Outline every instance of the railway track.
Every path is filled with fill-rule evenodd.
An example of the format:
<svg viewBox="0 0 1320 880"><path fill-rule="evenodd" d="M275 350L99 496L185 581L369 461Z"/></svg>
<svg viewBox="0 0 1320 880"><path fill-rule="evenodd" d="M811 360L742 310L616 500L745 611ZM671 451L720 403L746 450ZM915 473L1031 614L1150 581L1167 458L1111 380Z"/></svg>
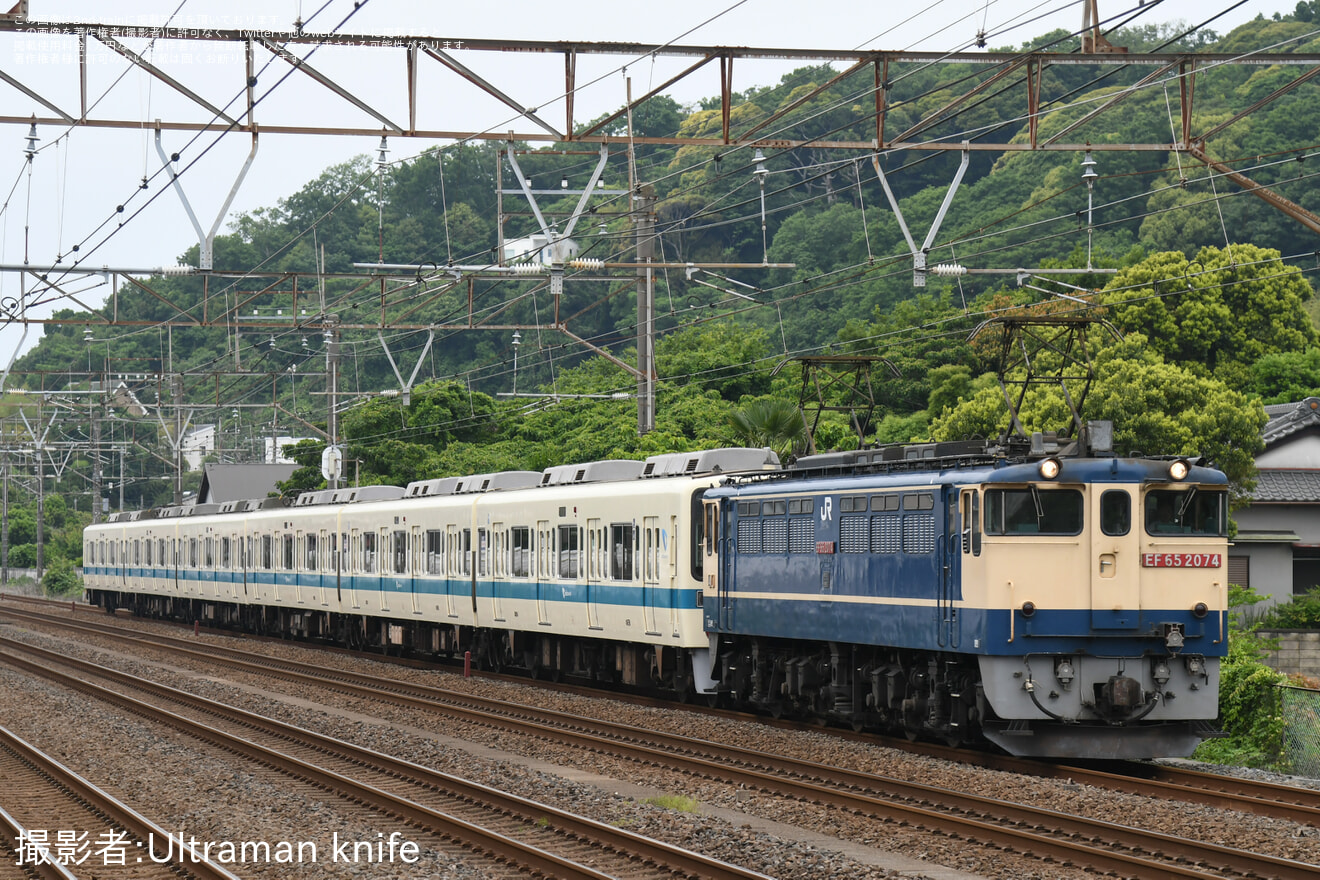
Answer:
<svg viewBox="0 0 1320 880"><path fill-rule="evenodd" d="M492 861L538 876L601 880L609 878L707 877L719 880L767 880L764 875L449 775L145 680L0 637L3 660L26 671L110 703L318 787L345 800L460 845ZM58 671L58 665L70 666L85 678ZM114 686L95 685L89 678L104 678ZM124 691L135 690L148 696L144 701ZM430 805L442 802L444 811Z"/></svg>
<svg viewBox="0 0 1320 880"><path fill-rule="evenodd" d="M5 784L0 800L0 823L15 858L11 866L26 868L29 876L50 880L76 880L80 875L106 880L143 880L191 878L195 880L239 880L234 874L185 845L174 846L171 833L8 730L0 726L0 778Z"/></svg>
<svg viewBox="0 0 1320 880"><path fill-rule="evenodd" d="M649 731L414 685L257 655L208 644L204 650L168 636L125 636L120 628L91 623L92 631L195 657L198 662L218 664L247 673L290 679L302 686L317 686L441 714L448 718L491 725L601 753L802 800L820 803L884 821L905 824L1063 863L1130 876L1207 877L1314 877L1316 866L1150 832L882 777Z"/></svg>
<svg viewBox="0 0 1320 880"><path fill-rule="evenodd" d="M474 696L456 691L370 676L209 643L202 649L195 640L133 630L111 624L23 610L0 604L0 614L11 613L14 617L65 629L136 641L258 675L270 675L274 669L320 686L335 686L344 691L374 699L385 699L406 707L447 708L469 720L489 724L487 714L508 716L510 725L520 718L627 741L643 734L634 728L572 716L562 720L559 713ZM885 739L885 744L918 754L1041 778L1058 778L1135 795L1200 804L1320 827L1320 791L1149 763L1127 762L1099 767L1054 763L934 745ZM691 742L646 731L661 746L682 752L692 749ZM831 730L834 735L854 741L875 742L876 737ZM725 753L707 752L714 758L735 762L742 760L736 750ZM800 727L783 722L772 722L777 726Z"/></svg>

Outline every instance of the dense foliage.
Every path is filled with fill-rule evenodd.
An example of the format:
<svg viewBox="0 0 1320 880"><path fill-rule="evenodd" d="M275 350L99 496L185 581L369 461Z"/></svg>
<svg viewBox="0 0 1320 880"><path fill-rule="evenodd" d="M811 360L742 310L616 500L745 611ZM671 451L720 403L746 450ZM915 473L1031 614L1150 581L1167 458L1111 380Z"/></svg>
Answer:
<svg viewBox="0 0 1320 880"><path fill-rule="evenodd" d="M1198 747L1192 757L1209 762L1273 768L1280 761L1283 738L1284 720L1280 710L1279 686L1287 683L1287 677L1262 663L1272 644L1257 634L1260 624L1249 622L1251 607L1263 598L1249 590L1230 585L1229 608L1236 609L1230 616L1229 654L1220 665L1220 727L1227 734L1224 738L1207 740Z"/></svg>

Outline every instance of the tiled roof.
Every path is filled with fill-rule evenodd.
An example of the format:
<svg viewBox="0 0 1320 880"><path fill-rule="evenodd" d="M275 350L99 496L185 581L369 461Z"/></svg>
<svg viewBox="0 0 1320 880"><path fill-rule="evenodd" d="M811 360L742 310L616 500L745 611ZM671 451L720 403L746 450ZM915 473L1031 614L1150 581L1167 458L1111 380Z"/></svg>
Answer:
<svg viewBox="0 0 1320 880"><path fill-rule="evenodd" d="M1320 470L1311 470L1261 469L1258 473L1258 483L1252 495L1253 502L1320 502Z"/></svg>
<svg viewBox="0 0 1320 880"><path fill-rule="evenodd" d="M1262 432L1262 437L1267 447L1299 431L1312 427L1320 427L1320 398L1310 397L1298 403L1284 404L1265 406L1268 420Z"/></svg>

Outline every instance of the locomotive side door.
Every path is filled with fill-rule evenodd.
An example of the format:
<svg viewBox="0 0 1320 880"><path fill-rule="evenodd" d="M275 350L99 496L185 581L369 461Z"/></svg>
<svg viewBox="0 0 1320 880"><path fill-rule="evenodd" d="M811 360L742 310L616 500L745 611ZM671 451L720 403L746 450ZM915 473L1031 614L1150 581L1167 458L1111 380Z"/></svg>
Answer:
<svg viewBox="0 0 1320 880"><path fill-rule="evenodd" d="M939 618L938 645L957 648L960 641L958 613L955 603L961 596L958 566L960 561L959 541L958 494L957 488L946 487L940 495L940 508L934 512L938 515L935 547L939 581L938 594Z"/></svg>
<svg viewBox="0 0 1320 880"><path fill-rule="evenodd" d="M1137 502L1126 487L1095 485L1089 505L1089 528L1091 539L1090 595L1091 625L1099 629L1135 629L1139 627L1141 615L1141 583L1140 552L1141 534L1134 514Z"/></svg>

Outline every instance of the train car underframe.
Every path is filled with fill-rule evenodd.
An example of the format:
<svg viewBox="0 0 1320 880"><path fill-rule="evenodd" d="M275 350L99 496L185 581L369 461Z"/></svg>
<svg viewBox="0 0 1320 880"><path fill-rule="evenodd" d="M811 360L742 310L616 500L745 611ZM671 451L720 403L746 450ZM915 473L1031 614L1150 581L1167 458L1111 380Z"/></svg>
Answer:
<svg viewBox="0 0 1320 880"><path fill-rule="evenodd" d="M522 671L534 678L558 680L568 676L600 683L671 692L683 701L695 697L693 665L686 648L615 642L567 636L340 613L330 611L262 605L243 605L213 600L98 590L87 590L87 600L112 614L122 607L137 617L191 622L267 636L334 643L355 650L440 659L468 658L477 669Z"/></svg>
<svg viewBox="0 0 1320 880"><path fill-rule="evenodd" d="M668 694L684 702L692 700L795 718L937 740L955 746L990 742L1013 754L1064 758L1184 755L1213 731L1206 722L1091 725L1000 719L991 708L976 657L847 644L723 636L703 650L341 613L91 589L87 600L111 613L124 607L138 617L196 622L268 636L319 641L370 652L440 659L468 658L479 669L516 672L557 681L568 678Z"/></svg>
<svg viewBox="0 0 1320 880"><path fill-rule="evenodd" d="M872 729L903 733L911 739L928 736L955 745L978 741L980 720L990 715L974 661L964 657L837 643L820 644L782 640L726 637L722 640L714 673L720 697L731 705L752 707L779 717L819 719L852 726L855 730Z"/></svg>

